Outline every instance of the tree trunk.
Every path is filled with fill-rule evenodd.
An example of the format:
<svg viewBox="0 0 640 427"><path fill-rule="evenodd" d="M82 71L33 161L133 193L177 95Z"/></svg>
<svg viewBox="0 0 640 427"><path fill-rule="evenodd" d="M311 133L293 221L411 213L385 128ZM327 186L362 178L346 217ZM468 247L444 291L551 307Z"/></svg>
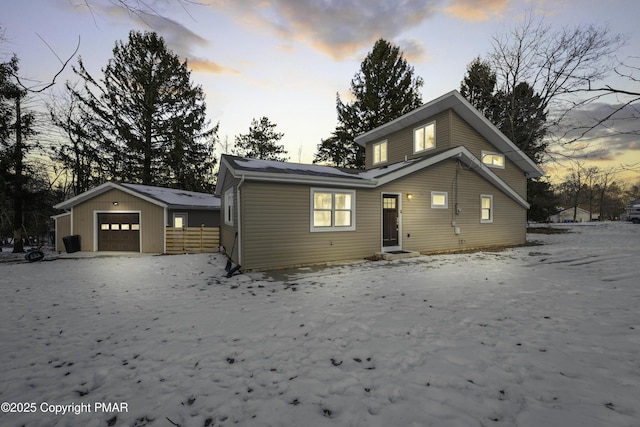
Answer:
<svg viewBox="0 0 640 427"><path fill-rule="evenodd" d="M15 126L16 136L16 142L14 151L15 167L15 178L13 200L14 217L13 230L14 244L13 253L24 253L24 247L22 237L23 215L23 164L22 141L21 108L21 97L19 93L16 96L16 122Z"/></svg>

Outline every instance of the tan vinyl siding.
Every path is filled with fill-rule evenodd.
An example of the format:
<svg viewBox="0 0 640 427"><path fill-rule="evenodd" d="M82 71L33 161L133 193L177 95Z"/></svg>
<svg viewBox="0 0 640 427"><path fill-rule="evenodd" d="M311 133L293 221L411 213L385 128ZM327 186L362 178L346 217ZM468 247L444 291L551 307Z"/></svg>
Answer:
<svg viewBox="0 0 640 427"><path fill-rule="evenodd" d="M483 137L456 113L451 110L450 115L452 124L451 129L451 138L452 146L464 146L481 161L481 154L483 150L493 152L500 153L500 151ZM515 165L512 161L505 157L505 169L495 168L490 168L495 174L503 180L520 195L526 199L526 178L524 172Z"/></svg>
<svg viewBox="0 0 640 427"><path fill-rule="evenodd" d="M401 193L402 214L401 245L405 251L432 252L504 245L517 245L525 242L526 210L495 187L467 168L457 165L456 160L448 160L425 170L420 171L376 189L356 189L356 230L337 232L310 232L310 192L313 187L302 185L246 181L242 187L242 263L245 270L263 269L361 259L381 251L381 202L383 193ZM486 224L480 223L480 194L493 195L493 223ZM448 209L431 209L431 191L448 192ZM461 211L459 215L454 214L457 202ZM452 220L461 233L456 235ZM408 200L407 193L412 193L412 199Z"/></svg>
<svg viewBox="0 0 640 427"><path fill-rule="evenodd" d="M397 163L405 160L405 158L410 159L432 154L440 151L444 151L452 147L450 139L450 127L449 112L446 111L428 119L417 123L413 126L393 133L379 140L370 142L366 144L366 169ZM436 121L435 131L436 149L416 154L413 153L414 144L413 139L413 129L427 124L433 121ZM373 144L386 140L388 141L387 152L388 161L384 163L373 165Z"/></svg>
<svg viewBox="0 0 640 427"><path fill-rule="evenodd" d="M359 259L372 254L379 245L380 209L379 201L366 196L366 191L356 190L356 231L310 232L310 213L311 207L310 196L311 186L301 185L252 182L245 182L242 188L242 218L243 264L248 269L269 268Z"/></svg>
<svg viewBox="0 0 640 427"><path fill-rule="evenodd" d="M71 233L71 213L66 215L60 215L55 218L55 231L56 235L55 250L59 252L65 251L65 245L64 247L63 237L69 236Z"/></svg>
<svg viewBox="0 0 640 427"><path fill-rule="evenodd" d="M425 171L419 172L398 180L384 187L381 191L396 192L403 192L402 233L402 246L404 250L431 252L446 250L454 250L501 245L513 245L525 243L526 210L495 187L467 168L456 166L454 159L440 163ZM494 208L494 222L487 224L480 223L480 194L488 194L493 196ZM448 195L448 209L431 209L431 191L446 191ZM460 209L460 214L456 215L456 202ZM455 234L455 227L460 228L460 235ZM412 199L408 200L406 193L412 193ZM456 168L458 175L456 192Z"/></svg>
<svg viewBox="0 0 640 427"><path fill-rule="evenodd" d="M165 221L163 208L128 193L116 189L112 189L89 200L73 207L73 226L72 233L81 236L81 251L94 251L95 244L94 240L95 236L95 212L140 212L141 246L141 251L148 253L162 253L164 249L164 231ZM118 202L117 206L113 206L113 202Z"/></svg>

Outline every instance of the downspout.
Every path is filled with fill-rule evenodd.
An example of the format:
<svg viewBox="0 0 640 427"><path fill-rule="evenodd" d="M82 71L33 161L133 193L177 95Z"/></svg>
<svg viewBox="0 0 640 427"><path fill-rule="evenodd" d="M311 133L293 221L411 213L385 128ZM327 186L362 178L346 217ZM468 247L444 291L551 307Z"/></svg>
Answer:
<svg viewBox="0 0 640 427"><path fill-rule="evenodd" d="M164 213L164 225L163 229L164 231L163 248L163 254L167 254L167 244L166 246L167 241L166 241L168 221L168 206L163 207Z"/></svg>
<svg viewBox="0 0 640 427"><path fill-rule="evenodd" d="M241 215L241 192L240 188L244 183L245 179L245 175L243 174L237 187L237 211L238 223L237 228L238 238L237 251L238 257L237 264L242 266L242 235L241 230L242 226Z"/></svg>

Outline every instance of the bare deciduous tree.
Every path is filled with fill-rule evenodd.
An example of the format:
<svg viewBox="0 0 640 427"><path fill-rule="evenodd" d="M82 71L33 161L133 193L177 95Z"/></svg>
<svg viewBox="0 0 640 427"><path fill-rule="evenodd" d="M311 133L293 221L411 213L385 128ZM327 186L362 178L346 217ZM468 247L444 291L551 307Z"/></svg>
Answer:
<svg viewBox="0 0 640 427"><path fill-rule="evenodd" d="M522 82L528 82L540 96L542 108L548 113L546 134L554 139L554 143L564 145L577 139L566 140L568 120L572 112L581 109L594 100L591 96L579 96L595 82L601 82L613 72L611 64L616 55L625 44L624 37L612 33L609 28L586 24L571 28L565 27L555 30L545 23L544 18L537 17L530 11L525 14L524 19L507 33L495 36L493 40L493 50L489 57L498 78L498 86L507 93L515 93L515 87Z"/></svg>

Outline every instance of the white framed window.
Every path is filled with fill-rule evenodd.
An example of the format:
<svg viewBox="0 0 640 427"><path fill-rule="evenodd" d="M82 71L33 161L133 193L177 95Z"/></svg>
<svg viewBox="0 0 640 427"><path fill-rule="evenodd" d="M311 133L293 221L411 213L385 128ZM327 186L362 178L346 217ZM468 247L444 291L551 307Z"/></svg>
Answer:
<svg viewBox="0 0 640 427"><path fill-rule="evenodd" d="M431 122L425 125L414 129L414 153L417 153L429 150L435 148L435 122Z"/></svg>
<svg viewBox="0 0 640 427"><path fill-rule="evenodd" d="M448 209L448 193L444 192L432 191L431 194L431 208L436 209Z"/></svg>
<svg viewBox="0 0 640 427"><path fill-rule="evenodd" d="M173 227L178 228L188 227L187 226L188 224L188 220L187 213L173 213Z"/></svg>
<svg viewBox="0 0 640 427"><path fill-rule="evenodd" d="M490 167L504 169L505 167L505 157L503 154L494 152L482 151L481 154L482 161L485 165Z"/></svg>
<svg viewBox="0 0 640 427"><path fill-rule="evenodd" d="M309 230L313 232L334 231L351 231L355 230L355 190L345 190L312 188L310 192L311 213L310 218L311 226Z"/></svg>
<svg viewBox="0 0 640 427"><path fill-rule="evenodd" d="M387 162L387 142L386 140L374 144L372 148L373 148L373 165Z"/></svg>
<svg viewBox="0 0 640 427"><path fill-rule="evenodd" d="M480 195L480 223L493 223L493 195Z"/></svg>
<svg viewBox="0 0 640 427"><path fill-rule="evenodd" d="M233 210L234 190L232 187L225 192L224 201L224 221L226 225L232 226L234 225L233 220Z"/></svg>

